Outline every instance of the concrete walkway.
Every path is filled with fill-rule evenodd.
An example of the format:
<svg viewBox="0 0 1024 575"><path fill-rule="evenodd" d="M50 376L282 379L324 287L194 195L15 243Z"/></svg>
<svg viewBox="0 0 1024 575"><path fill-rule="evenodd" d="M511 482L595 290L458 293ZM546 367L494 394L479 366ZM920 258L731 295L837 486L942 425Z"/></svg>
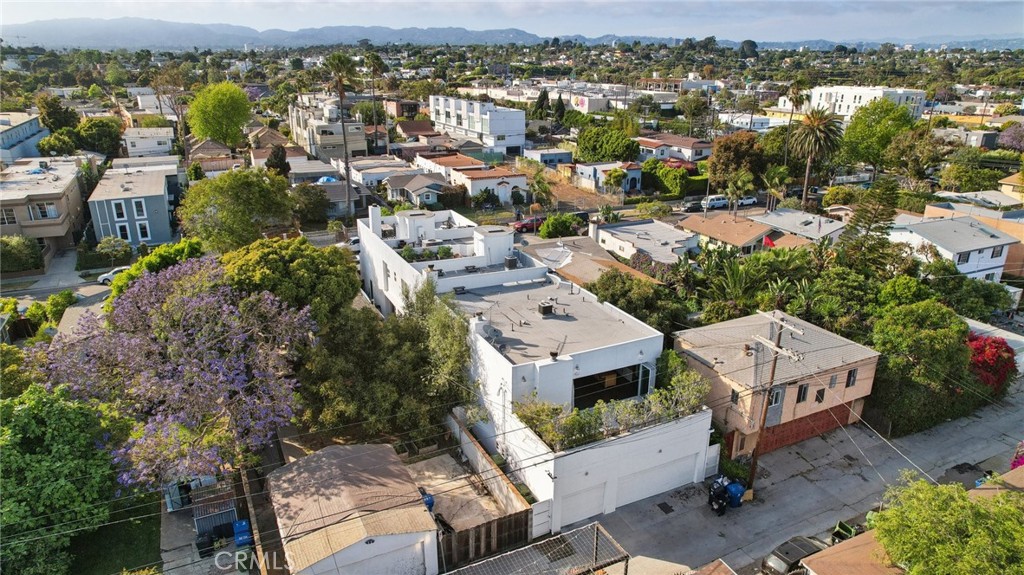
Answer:
<svg viewBox="0 0 1024 575"><path fill-rule="evenodd" d="M36 283L32 287L33 291L49 289L60 289L73 287L87 282L80 277L75 269L77 262L77 254L72 248L54 256L51 260L44 275L28 278L21 278L27 281L37 279Z"/></svg>
<svg viewBox="0 0 1024 575"><path fill-rule="evenodd" d="M1009 469L1009 458L1018 442L1024 439L1024 393L1019 381L1001 405L985 407L971 416L946 423L928 431L891 441L892 447L863 425L849 426L774 452L761 458L763 474L756 484L755 499L719 518L707 507L707 492L702 485L693 485L630 504L611 514L596 518L645 570L646 575L674 575L702 565L720 557L741 573L753 572L750 567L780 543L795 535L816 535L826 540L837 521L861 517L879 503L887 484L897 481L903 469L912 469L915 464L932 477L943 482L959 481L972 484L981 471L966 475L951 469L961 463L978 464L978 468L1004 472ZM659 508L658 503L668 503L670 511Z"/></svg>

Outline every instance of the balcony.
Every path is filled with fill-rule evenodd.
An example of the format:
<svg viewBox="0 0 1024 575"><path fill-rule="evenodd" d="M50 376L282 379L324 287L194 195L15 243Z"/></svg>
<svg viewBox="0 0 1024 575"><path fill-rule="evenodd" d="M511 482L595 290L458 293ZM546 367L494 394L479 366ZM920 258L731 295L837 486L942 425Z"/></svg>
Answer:
<svg viewBox="0 0 1024 575"><path fill-rule="evenodd" d="M71 219L66 212L60 214L55 218L49 218L33 220L20 219L19 222L23 235L32 238L63 237L67 235L72 228L72 217Z"/></svg>

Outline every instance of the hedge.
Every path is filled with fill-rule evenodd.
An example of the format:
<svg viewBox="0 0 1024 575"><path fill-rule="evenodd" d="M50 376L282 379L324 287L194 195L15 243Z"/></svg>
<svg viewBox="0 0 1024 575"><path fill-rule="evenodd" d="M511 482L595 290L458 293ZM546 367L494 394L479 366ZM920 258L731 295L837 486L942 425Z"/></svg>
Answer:
<svg viewBox="0 0 1024 575"><path fill-rule="evenodd" d="M43 258L41 250L36 241L23 236L5 236L0 239L0 272L11 273L43 268Z"/></svg>
<svg viewBox="0 0 1024 575"><path fill-rule="evenodd" d="M77 253L78 256L76 266L76 271L90 270L95 269L103 269L127 265L131 263L131 255L130 253L125 257L115 260L111 266L111 260L108 256L92 251L86 251L79 249Z"/></svg>
<svg viewBox="0 0 1024 575"><path fill-rule="evenodd" d="M707 187L707 182L708 178L706 175L690 176L684 183L683 189L681 194L656 194L648 196L639 196L626 198L624 202L627 205L633 205L646 202L655 201L675 201L682 200L689 196L706 193Z"/></svg>

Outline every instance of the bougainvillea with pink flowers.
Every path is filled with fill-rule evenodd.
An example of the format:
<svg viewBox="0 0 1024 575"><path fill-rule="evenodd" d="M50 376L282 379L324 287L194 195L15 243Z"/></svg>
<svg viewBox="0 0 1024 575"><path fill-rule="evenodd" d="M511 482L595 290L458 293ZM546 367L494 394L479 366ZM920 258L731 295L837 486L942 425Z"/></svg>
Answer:
<svg viewBox="0 0 1024 575"><path fill-rule="evenodd" d="M981 335L971 332L968 337L968 345L971 350L970 368L979 381L997 395L1003 392L1007 382L1018 372L1014 352L1003 338Z"/></svg>

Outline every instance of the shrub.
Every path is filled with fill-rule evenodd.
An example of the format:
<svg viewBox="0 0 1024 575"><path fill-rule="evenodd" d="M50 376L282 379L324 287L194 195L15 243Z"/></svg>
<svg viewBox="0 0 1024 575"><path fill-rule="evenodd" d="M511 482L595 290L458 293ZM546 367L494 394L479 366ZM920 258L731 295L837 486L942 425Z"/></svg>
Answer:
<svg viewBox="0 0 1024 575"><path fill-rule="evenodd" d="M997 394L1001 394L1005 388L1006 383L1017 373L1015 354L1003 338L980 335L972 332L968 335L968 345L971 349L971 359L970 369L980 382Z"/></svg>
<svg viewBox="0 0 1024 575"><path fill-rule="evenodd" d="M542 239L547 239L578 235L578 231L581 226L580 219L573 214L566 213L562 214L556 214L548 217L539 229L538 234Z"/></svg>
<svg viewBox="0 0 1024 575"><path fill-rule="evenodd" d="M450 259L454 257L453 251L451 247L446 245L441 245L438 249L436 253L438 259Z"/></svg>
<svg viewBox="0 0 1024 575"><path fill-rule="evenodd" d="M50 295L47 300L47 313L50 320L54 322L59 323L63 316L66 309L77 302L77 297L72 290L63 290L63 291Z"/></svg>
<svg viewBox="0 0 1024 575"><path fill-rule="evenodd" d="M417 257L418 257L414 247L410 244L406 244L400 251L400 255L407 261L411 262L416 261Z"/></svg>
<svg viewBox="0 0 1024 575"><path fill-rule="evenodd" d="M136 251L139 257L144 257L150 253L150 249L148 245L144 242L140 242L136 248Z"/></svg>
<svg viewBox="0 0 1024 575"><path fill-rule="evenodd" d="M500 205L500 201L496 193L489 188L485 188L472 196L472 200L473 208L478 210L483 208L486 205L490 205L495 206Z"/></svg>
<svg viewBox="0 0 1024 575"><path fill-rule="evenodd" d="M24 315L34 326L40 326L47 322L48 318L46 308L41 302L33 302L26 311Z"/></svg>
<svg viewBox="0 0 1024 575"><path fill-rule="evenodd" d="M731 479L736 479L746 481L749 477L750 468L749 463L744 463L723 457L719 461L719 473Z"/></svg>
<svg viewBox="0 0 1024 575"><path fill-rule="evenodd" d="M511 202L514 206L521 206L525 204L525 197L523 193L517 189L512 191L510 196Z"/></svg>
<svg viewBox="0 0 1024 575"><path fill-rule="evenodd" d="M36 241L23 236L2 236L0 240L0 271L8 273L39 269L43 267L44 262L41 250Z"/></svg>

